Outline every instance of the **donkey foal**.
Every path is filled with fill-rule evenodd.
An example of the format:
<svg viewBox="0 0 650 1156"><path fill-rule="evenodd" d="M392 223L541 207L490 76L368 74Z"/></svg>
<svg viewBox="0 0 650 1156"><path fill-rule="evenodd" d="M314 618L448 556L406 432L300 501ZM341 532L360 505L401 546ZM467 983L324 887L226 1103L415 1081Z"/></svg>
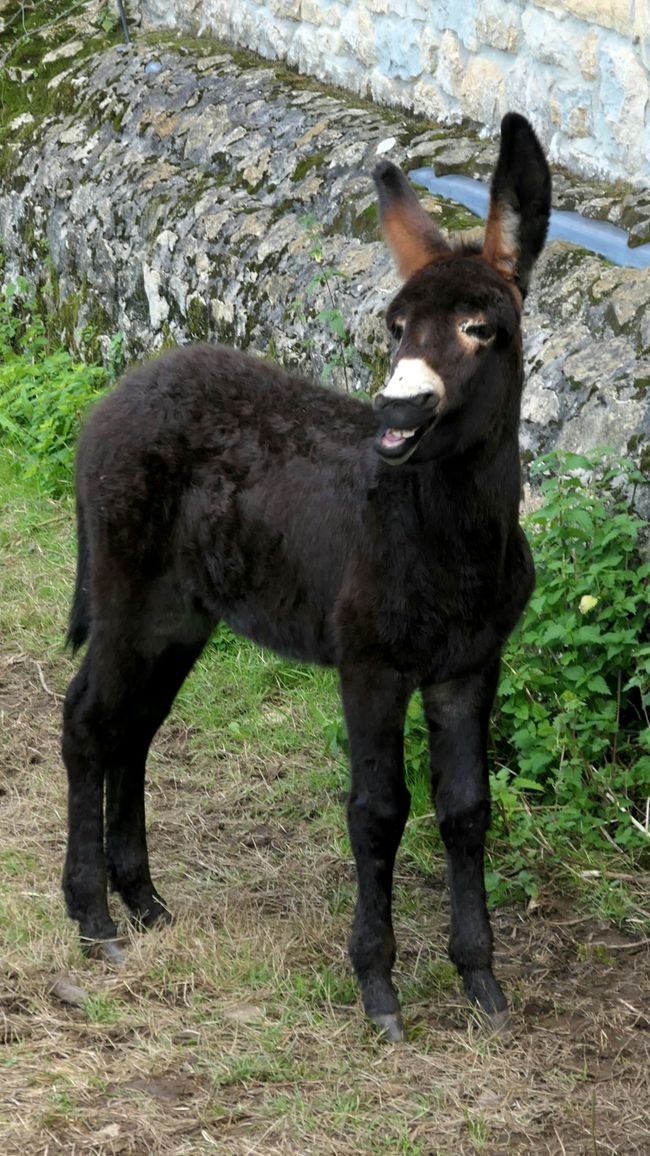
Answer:
<svg viewBox="0 0 650 1156"><path fill-rule="evenodd" d="M78 573L68 639L75 649L88 639L86 656L68 691L64 713L63 754L69 778L69 838L63 884L69 915L78 922L85 949L116 961L122 956L107 902L107 883L119 893L140 927L170 918L150 876L145 831L144 784L147 748L218 620L286 656L338 667L349 738L352 779L347 818L358 878L358 897L349 949L368 1017L393 1040L404 1038L400 1010L391 975L395 954L391 907L393 864L410 806L403 765L403 727L408 698L420 687L430 733L432 791L447 856L451 897L450 953L470 999L499 1024L507 1003L492 971L492 942L483 881L484 840L489 821L487 733L502 648L534 588L533 565L518 519L520 483L518 429L522 375L520 316L531 268L544 242L550 207L550 175L536 136L522 116L505 116L484 245L452 248L423 211L400 170L385 160L375 170L383 232L405 282L387 311L387 326L398 343L389 380L369 407L225 347L185 346L130 372L119 388L95 409L82 436L78 459Z"/></svg>

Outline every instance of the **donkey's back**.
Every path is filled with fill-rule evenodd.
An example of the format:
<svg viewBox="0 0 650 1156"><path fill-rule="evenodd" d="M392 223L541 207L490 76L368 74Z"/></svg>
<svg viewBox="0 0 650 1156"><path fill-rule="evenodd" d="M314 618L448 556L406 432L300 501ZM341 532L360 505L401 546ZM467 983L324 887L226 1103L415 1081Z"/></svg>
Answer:
<svg viewBox="0 0 650 1156"><path fill-rule="evenodd" d="M130 372L117 390L97 405L82 436L78 458L79 577L69 639L76 646L84 641L94 619L103 620L107 589L129 588L128 602L144 609L132 619L145 644L157 645L156 619L169 631L175 618L178 639L223 619L235 630L292 657L327 664L335 661L332 614L352 550L363 548L365 499L375 484L378 464L373 444L377 424L370 407L226 347L202 345L176 349Z"/></svg>

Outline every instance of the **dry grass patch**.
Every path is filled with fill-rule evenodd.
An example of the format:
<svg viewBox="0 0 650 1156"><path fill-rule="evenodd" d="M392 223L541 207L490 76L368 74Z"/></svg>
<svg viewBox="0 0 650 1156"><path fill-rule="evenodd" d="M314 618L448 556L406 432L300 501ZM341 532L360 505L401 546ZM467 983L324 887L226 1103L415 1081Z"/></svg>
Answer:
<svg viewBox="0 0 650 1156"><path fill-rule="evenodd" d="M433 886L403 867L397 877L400 954L398 970L412 1042L402 1047L388 1047L373 1037L362 1019L344 951L353 897L353 869L332 845L343 842L343 816L330 790L301 792L308 755L288 757L283 766L223 751L217 768L197 752L193 732L178 719L161 737L151 764L150 800L152 856L161 890L179 917L171 929L131 938L127 968L117 974L82 958L62 909L58 883L64 844L64 776L58 760L58 690L68 675L67 662L40 664L25 655L0 666L0 706L4 721L1 796L5 837L0 854L3 956L0 1024L3 1152L197 1153L210 1152L355 1156L363 1154L647 1153L650 1145L647 1111L650 1023L646 1017L650 966L647 945L549 898L542 913L496 912L499 967L516 1004L512 1032L503 1038L487 1040L470 1018L445 957L447 911L440 863Z"/></svg>
<svg viewBox="0 0 650 1156"><path fill-rule="evenodd" d="M383 1045L362 1018L344 949L354 902L354 877L340 797L346 781L341 766L326 757L302 697L301 675L242 655L237 689L231 666L220 684L218 648L206 661L154 746L147 789L153 875L178 919L171 929L131 938L127 967L117 973L82 958L58 889L65 839L65 777L58 755L61 695L74 667L60 647L72 567L69 527L57 505L46 503L36 511L15 501L0 541L3 551L0 680L0 1150L6 1156L63 1153L146 1154L226 1153L230 1156L510 1156L644 1154L649 1151L650 958L639 922L621 930L579 910L558 881L541 894L536 910L502 909L494 914L499 969L514 1006L512 1032L488 1040L468 1012L446 955L448 913L443 864L434 858L432 880L403 855L396 876L398 975L411 1042L403 1046ZM650 881L641 875L633 880L637 919L649 917Z"/></svg>

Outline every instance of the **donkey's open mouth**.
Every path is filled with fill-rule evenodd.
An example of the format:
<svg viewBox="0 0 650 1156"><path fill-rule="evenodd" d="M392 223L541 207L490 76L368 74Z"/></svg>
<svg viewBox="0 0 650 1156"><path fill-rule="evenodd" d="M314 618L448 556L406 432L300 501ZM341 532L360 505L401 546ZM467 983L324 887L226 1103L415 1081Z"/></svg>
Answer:
<svg viewBox="0 0 650 1156"><path fill-rule="evenodd" d="M375 441L375 448L383 459L392 464L401 464L411 457L426 431L433 423L429 422L417 428L405 429L390 428L379 432Z"/></svg>

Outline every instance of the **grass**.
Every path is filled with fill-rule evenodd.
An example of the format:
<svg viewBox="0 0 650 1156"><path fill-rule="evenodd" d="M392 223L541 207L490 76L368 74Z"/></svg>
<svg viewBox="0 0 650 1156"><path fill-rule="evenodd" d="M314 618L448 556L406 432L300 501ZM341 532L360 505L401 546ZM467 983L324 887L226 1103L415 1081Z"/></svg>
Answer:
<svg viewBox="0 0 650 1156"><path fill-rule="evenodd" d="M338 703L333 675L296 667L223 633L212 640L153 749L147 787L153 873L178 919L173 927L141 938L132 931L127 968L117 974L83 959L62 908L59 887L65 828L65 783L58 753L61 696L75 666L61 645L74 566L73 514L69 498L49 499L6 453L0 466L1 519L0 626L3 642L0 664L0 799L6 832L0 852L0 1029L3 1093L0 1122L3 1152L207 1153L366 1156L593 1151L594 1102L597 1152L607 1152L647 1150L650 1131L639 1106L647 1101L648 1031L641 997L650 977L647 948L604 920L644 919L643 876L630 885L602 873L583 880L584 859L566 865L566 878L553 877L534 908L508 907L494 913L499 971L512 998L515 1022L510 1037L487 1040L469 1015L445 952L448 916L443 864L427 817L411 824L396 874L397 973L411 1041L400 1049L380 1044L361 1016L344 948L354 901L354 877L340 799L348 781L344 760L329 753ZM589 916L575 887L589 887L599 916Z"/></svg>

